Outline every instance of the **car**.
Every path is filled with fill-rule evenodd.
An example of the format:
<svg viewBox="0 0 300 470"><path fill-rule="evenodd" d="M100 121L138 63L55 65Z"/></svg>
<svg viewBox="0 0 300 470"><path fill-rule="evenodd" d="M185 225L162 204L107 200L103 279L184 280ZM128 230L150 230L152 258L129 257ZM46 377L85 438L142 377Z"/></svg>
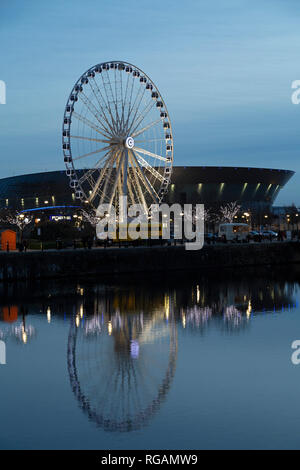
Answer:
<svg viewBox="0 0 300 470"><path fill-rule="evenodd" d="M259 239L260 233L258 231L252 230L253 231L249 231L249 239L254 241L258 241Z"/></svg>
<svg viewBox="0 0 300 470"><path fill-rule="evenodd" d="M277 238L278 234L278 233L271 230L263 230L261 233L262 238L264 239L268 239L272 240L276 238Z"/></svg>

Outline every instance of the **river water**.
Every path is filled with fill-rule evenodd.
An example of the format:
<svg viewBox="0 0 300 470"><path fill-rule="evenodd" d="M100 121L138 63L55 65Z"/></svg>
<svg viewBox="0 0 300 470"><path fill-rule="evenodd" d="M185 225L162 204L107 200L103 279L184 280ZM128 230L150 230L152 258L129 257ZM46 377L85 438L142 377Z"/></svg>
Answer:
<svg viewBox="0 0 300 470"><path fill-rule="evenodd" d="M0 364L0 449L131 449L300 448L300 367L291 362L291 343L300 338L300 270L293 268L276 270L269 268L262 270L225 271L194 274L168 274L157 277L99 279L37 282L0 285L0 338L5 344L5 364Z"/></svg>

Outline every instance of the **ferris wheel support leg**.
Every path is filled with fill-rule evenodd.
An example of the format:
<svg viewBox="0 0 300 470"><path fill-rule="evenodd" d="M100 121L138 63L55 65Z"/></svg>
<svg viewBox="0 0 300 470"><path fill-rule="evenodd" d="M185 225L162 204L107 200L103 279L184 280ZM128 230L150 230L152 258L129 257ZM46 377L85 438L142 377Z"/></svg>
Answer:
<svg viewBox="0 0 300 470"><path fill-rule="evenodd" d="M128 190L127 185L128 161L128 152L127 148L125 148L124 152L123 169L122 167L123 172L122 185L122 193L119 198L119 208L120 222L123 223L127 223L127 194ZM122 234L125 239L127 235Z"/></svg>
<svg viewBox="0 0 300 470"><path fill-rule="evenodd" d="M127 196L127 182L128 164L128 150L129 149L125 148L124 162L123 167L123 188L122 190L123 196Z"/></svg>

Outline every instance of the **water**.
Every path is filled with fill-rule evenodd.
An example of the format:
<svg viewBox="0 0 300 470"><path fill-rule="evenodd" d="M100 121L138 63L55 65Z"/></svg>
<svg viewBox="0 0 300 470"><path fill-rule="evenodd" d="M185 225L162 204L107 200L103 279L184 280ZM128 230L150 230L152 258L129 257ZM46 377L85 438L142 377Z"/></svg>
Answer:
<svg viewBox="0 0 300 470"><path fill-rule="evenodd" d="M300 367L291 363L291 341L300 338L299 282L300 271L291 268L277 272L272 269L235 272L228 271L195 275L167 274L159 278L53 281L31 284L1 284L0 334L6 345L6 365L0 365L0 448L7 449L139 449L280 448L299 448L300 409L299 405Z"/></svg>

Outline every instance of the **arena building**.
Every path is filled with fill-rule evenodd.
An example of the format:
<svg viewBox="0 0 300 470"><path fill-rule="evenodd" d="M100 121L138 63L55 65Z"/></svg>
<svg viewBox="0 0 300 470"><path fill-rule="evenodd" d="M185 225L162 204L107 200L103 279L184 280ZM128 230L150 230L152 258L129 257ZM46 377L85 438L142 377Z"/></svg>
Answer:
<svg viewBox="0 0 300 470"><path fill-rule="evenodd" d="M175 203L203 203L208 207L214 207L228 202L237 201L244 209L255 210L259 212L270 210L272 205L281 190L293 175L293 171L285 170L244 167L182 166L174 166L170 186L164 202ZM18 210L34 210L39 211L48 210L55 215L61 213L72 213L81 203L75 198L75 194L69 186L69 179L64 171L53 171L16 176L0 179L0 208L10 208Z"/></svg>

